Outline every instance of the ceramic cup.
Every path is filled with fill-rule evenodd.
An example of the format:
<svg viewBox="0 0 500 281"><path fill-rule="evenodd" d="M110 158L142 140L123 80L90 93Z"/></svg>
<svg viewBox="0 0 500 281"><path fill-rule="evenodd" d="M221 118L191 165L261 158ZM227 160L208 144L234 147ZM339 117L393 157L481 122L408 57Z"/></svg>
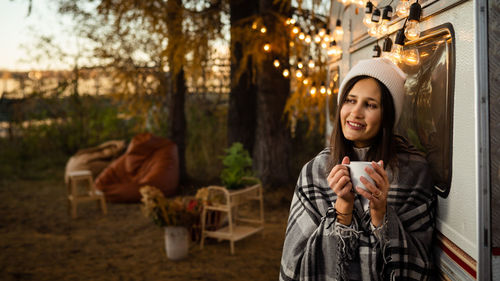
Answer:
<svg viewBox="0 0 500 281"><path fill-rule="evenodd" d="M356 187L359 187L369 192L370 192L361 181L360 178L362 176L366 178L367 180L373 184L375 184L371 177L366 173L365 168L367 167L374 168L371 166L371 162L359 161L351 161L350 164L344 164L344 166L347 166L350 174L350 176L354 191L356 191Z"/></svg>

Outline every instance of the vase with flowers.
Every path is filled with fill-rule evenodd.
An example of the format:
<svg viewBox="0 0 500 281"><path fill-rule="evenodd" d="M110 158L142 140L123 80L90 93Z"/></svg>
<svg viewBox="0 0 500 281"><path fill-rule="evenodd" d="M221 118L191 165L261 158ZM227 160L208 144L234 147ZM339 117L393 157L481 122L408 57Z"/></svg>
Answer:
<svg viewBox="0 0 500 281"><path fill-rule="evenodd" d="M167 257L172 260L179 260L187 257L189 245L189 234L192 227L198 224L199 219L202 208L202 204L199 199L187 197L179 197L172 199L167 199L159 189L151 186L145 186L140 189L143 214L147 217L151 218L155 224L165 229L165 244Z"/></svg>

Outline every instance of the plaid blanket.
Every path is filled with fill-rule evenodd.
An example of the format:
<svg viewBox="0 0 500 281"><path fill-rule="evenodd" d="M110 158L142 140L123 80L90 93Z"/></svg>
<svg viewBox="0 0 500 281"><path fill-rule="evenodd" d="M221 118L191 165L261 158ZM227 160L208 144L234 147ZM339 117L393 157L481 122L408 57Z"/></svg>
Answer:
<svg viewBox="0 0 500 281"><path fill-rule="evenodd" d="M434 223L435 196L433 192L432 178L427 163L423 157L411 152L398 153L398 168L394 172L389 170L388 174L391 181L388 197L388 205L384 223L379 228L373 229L369 209L364 211L358 194L355 201L352 226L345 226L336 222L336 213L334 207L336 196L328 185L327 180L330 153L328 147L304 166L299 177L291 205L281 261L280 280L429 280L433 275L432 246Z"/></svg>

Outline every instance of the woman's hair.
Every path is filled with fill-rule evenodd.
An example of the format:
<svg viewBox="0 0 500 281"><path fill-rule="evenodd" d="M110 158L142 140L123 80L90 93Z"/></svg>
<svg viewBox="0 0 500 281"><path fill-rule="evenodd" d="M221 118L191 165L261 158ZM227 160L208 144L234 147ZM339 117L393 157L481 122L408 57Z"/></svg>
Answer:
<svg viewBox="0 0 500 281"><path fill-rule="evenodd" d="M387 87L377 79L369 76L357 76L347 82L345 86L345 90L340 98L336 113L335 124L330 140L331 154L331 166L341 163L342 159L347 156L352 160L359 160L353 149L353 142L346 139L342 131L342 127L341 123L340 114L341 109L345 102L348 94L357 82L364 79L371 78L376 81L381 91L381 99L382 119L380 128L378 133L375 137L366 155L366 161L376 161L383 160L385 165L394 166L396 159L396 140L394 135L395 115L394 104L392 96Z"/></svg>

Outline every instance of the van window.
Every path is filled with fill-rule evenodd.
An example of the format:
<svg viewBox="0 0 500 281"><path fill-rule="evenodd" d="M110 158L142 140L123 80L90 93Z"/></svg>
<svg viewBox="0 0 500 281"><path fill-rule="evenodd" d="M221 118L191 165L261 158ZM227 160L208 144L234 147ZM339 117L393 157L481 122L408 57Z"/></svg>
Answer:
<svg viewBox="0 0 500 281"><path fill-rule="evenodd" d="M445 24L429 30L425 31L418 40L405 43L405 50L407 54L418 52L420 61L417 65L412 59L402 62L399 66L408 75L406 83L406 97L400 121L396 129L397 133L407 138L413 145L426 154L427 159L431 167L437 193L443 197L447 197L451 186L452 163L453 109L455 68L454 33L451 24Z"/></svg>

